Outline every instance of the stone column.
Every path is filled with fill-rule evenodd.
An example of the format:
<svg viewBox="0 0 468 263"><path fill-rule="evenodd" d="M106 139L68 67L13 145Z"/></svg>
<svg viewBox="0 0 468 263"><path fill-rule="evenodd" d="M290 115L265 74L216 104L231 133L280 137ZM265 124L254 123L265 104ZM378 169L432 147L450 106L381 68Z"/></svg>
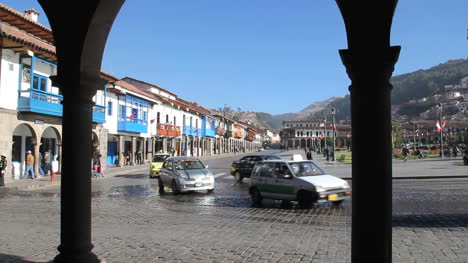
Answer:
<svg viewBox="0 0 468 263"><path fill-rule="evenodd" d="M131 157L131 165L135 165L136 163L136 139L138 138L134 137L131 137L131 150L132 148Z"/></svg>
<svg viewBox="0 0 468 263"><path fill-rule="evenodd" d="M33 143L33 148L34 164L34 168L33 168L35 176L38 177L40 176L39 169L40 162L39 157L39 144L37 143Z"/></svg>
<svg viewBox="0 0 468 263"><path fill-rule="evenodd" d="M143 157L142 155L143 161L142 159L143 163L146 163L147 159L147 150L146 146L147 138L143 138L142 145L143 143L143 149L142 153Z"/></svg>
<svg viewBox="0 0 468 263"><path fill-rule="evenodd" d="M117 136L118 140L117 145L118 158L118 162L117 166L120 167L122 167L124 164L124 155L123 150L124 152L123 141L123 136Z"/></svg>
<svg viewBox="0 0 468 263"><path fill-rule="evenodd" d="M58 158L57 156L58 165L58 169L57 173L60 174L61 174L62 168L62 144L57 143L59 144L57 144L58 150L58 154L57 152Z"/></svg>
<svg viewBox="0 0 468 263"><path fill-rule="evenodd" d="M396 46L390 46L390 32L392 20L397 0L377 1L358 1L336 0L341 12L346 26L348 49L339 51L341 58L351 82L350 90L351 98L352 142L353 151L352 178L352 262L377 262L388 263L392 262L392 156L391 133L391 91L392 87L389 81L399 55L400 47ZM367 132L368 125L372 122L373 132ZM369 144L374 150L374 154L369 154Z"/></svg>

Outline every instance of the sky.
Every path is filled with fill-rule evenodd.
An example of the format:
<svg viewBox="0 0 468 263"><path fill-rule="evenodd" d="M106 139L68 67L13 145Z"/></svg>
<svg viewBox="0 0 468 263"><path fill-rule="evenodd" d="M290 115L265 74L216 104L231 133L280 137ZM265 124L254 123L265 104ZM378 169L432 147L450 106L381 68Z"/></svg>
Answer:
<svg viewBox="0 0 468 263"><path fill-rule="evenodd" d="M337 50L348 48L343 20L335 1L331 0L169 0L127 0L122 7L112 27L103 57L102 70L120 78L127 76L157 85L176 94L183 99L197 102L204 107L215 109L226 106L236 109L277 114L300 111L315 102L349 94L348 88L350 82ZM468 0L400 0L395 11L391 35L391 44L402 48L393 76L429 68L452 59L468 58ZM49 27L46 15L36 0L0 0L4 4L21 12L31 7L40 12L39 22Z"/></svg>

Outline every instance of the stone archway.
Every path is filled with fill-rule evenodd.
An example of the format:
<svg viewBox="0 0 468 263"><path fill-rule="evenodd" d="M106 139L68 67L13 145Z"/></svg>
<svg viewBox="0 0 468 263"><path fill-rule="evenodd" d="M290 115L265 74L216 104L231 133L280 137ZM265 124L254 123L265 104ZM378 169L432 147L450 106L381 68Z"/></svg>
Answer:
<svg viewBox="0 0 468 263"><path fill-rule="evenodd" d="M46 167L55 172L60 172L61 149L62 141L60 131L56 127L50 126L43 130L40 139L39 148L38 146L39 155L37 156L46 157L45 152L49 152L50 156L50 167ZM44 168L40 162L42 160L38 160L38 165L40 168ZM47 172L47 168L45 172Z"/></svg>
<svg viewBox="0 0 468 263"><path fill-rule="evenodd" d="M23 174L25 166L26 152L31 151L37 161L38 155L35 150L38 149L38 140L37 133L32 126L26 123L21 123L15 127L12 133L12 143L13 141L11 152L11 161L13 168L11 173L14 179L19 179ZM39 168L35 164L35 173L37 173Z"/></svg>

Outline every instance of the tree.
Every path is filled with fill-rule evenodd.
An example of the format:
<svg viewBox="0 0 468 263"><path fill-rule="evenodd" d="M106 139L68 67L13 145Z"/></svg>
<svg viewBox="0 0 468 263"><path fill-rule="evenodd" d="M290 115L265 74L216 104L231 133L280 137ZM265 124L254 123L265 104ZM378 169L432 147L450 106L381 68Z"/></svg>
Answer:
<svg viewBox="0 0 468 263"><path fill-rule="evenodd" d="M402 143L403 131L402 127L397 123L396 122L392 122L392 147L395 148L396 148L396 145L400 145Z"/></svg>

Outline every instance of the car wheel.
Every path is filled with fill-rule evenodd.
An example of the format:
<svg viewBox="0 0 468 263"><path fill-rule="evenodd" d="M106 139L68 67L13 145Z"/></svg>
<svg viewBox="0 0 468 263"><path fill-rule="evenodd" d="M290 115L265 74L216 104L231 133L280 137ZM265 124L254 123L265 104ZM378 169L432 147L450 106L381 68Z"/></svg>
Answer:
<svg viewBox="0 0 468 263"><path fill-rule="evenodd" d="M285 208L286 209L291 207L291 205L290 201L286 200L282 200L281 203L281 208Z"/></svg>
<svg viewBox="0 0 468 263"><path fill-rule="evenodd" d="M214 189L209 189L208 188L207 193L213 193L214 191Z"/></svg>
<svg viewBox="0 0 468 263"><path fill-rule="evenodd" d="M298 199L299 207L303 209L307 209L312 207L313 203L312 193L303 191L298 194Z"/></svg>
<svg viewBox="0 0 468 263"><path fill-rule="evenodd" d="M253 188L251 191L252 204L253 203L255 205L260 205L263 198L262 197L260 192L257 188Z"/></svg>
<svg viewBox="0 0 468 263"><path fill-rule="evenodd" d="M236 181L240 183L242 183L243 179L243 178L240 173L240 172L237 171L234 176Z"/></svg>
<svg viewBox="0 0 468 263"><path fill-rule="evenodd" d="M338 206L338 205L342 204L344 200L339 200L337 201L333 201L333 204Z"/></svg>
<svg viewBox="0 0 468 263"><path fill-rule="evenodd" d="M159 177L158 181L159 193L163 193L165 192L164 188L164 184L163 184L161 179Z"/></svg>
<svg viewBox="0 0 468 263"><path fill-rule="evenodd" d="M179 194L180 192L180 191L175 180L173 180L171 184L171 189L174 194Z"/></svg>

